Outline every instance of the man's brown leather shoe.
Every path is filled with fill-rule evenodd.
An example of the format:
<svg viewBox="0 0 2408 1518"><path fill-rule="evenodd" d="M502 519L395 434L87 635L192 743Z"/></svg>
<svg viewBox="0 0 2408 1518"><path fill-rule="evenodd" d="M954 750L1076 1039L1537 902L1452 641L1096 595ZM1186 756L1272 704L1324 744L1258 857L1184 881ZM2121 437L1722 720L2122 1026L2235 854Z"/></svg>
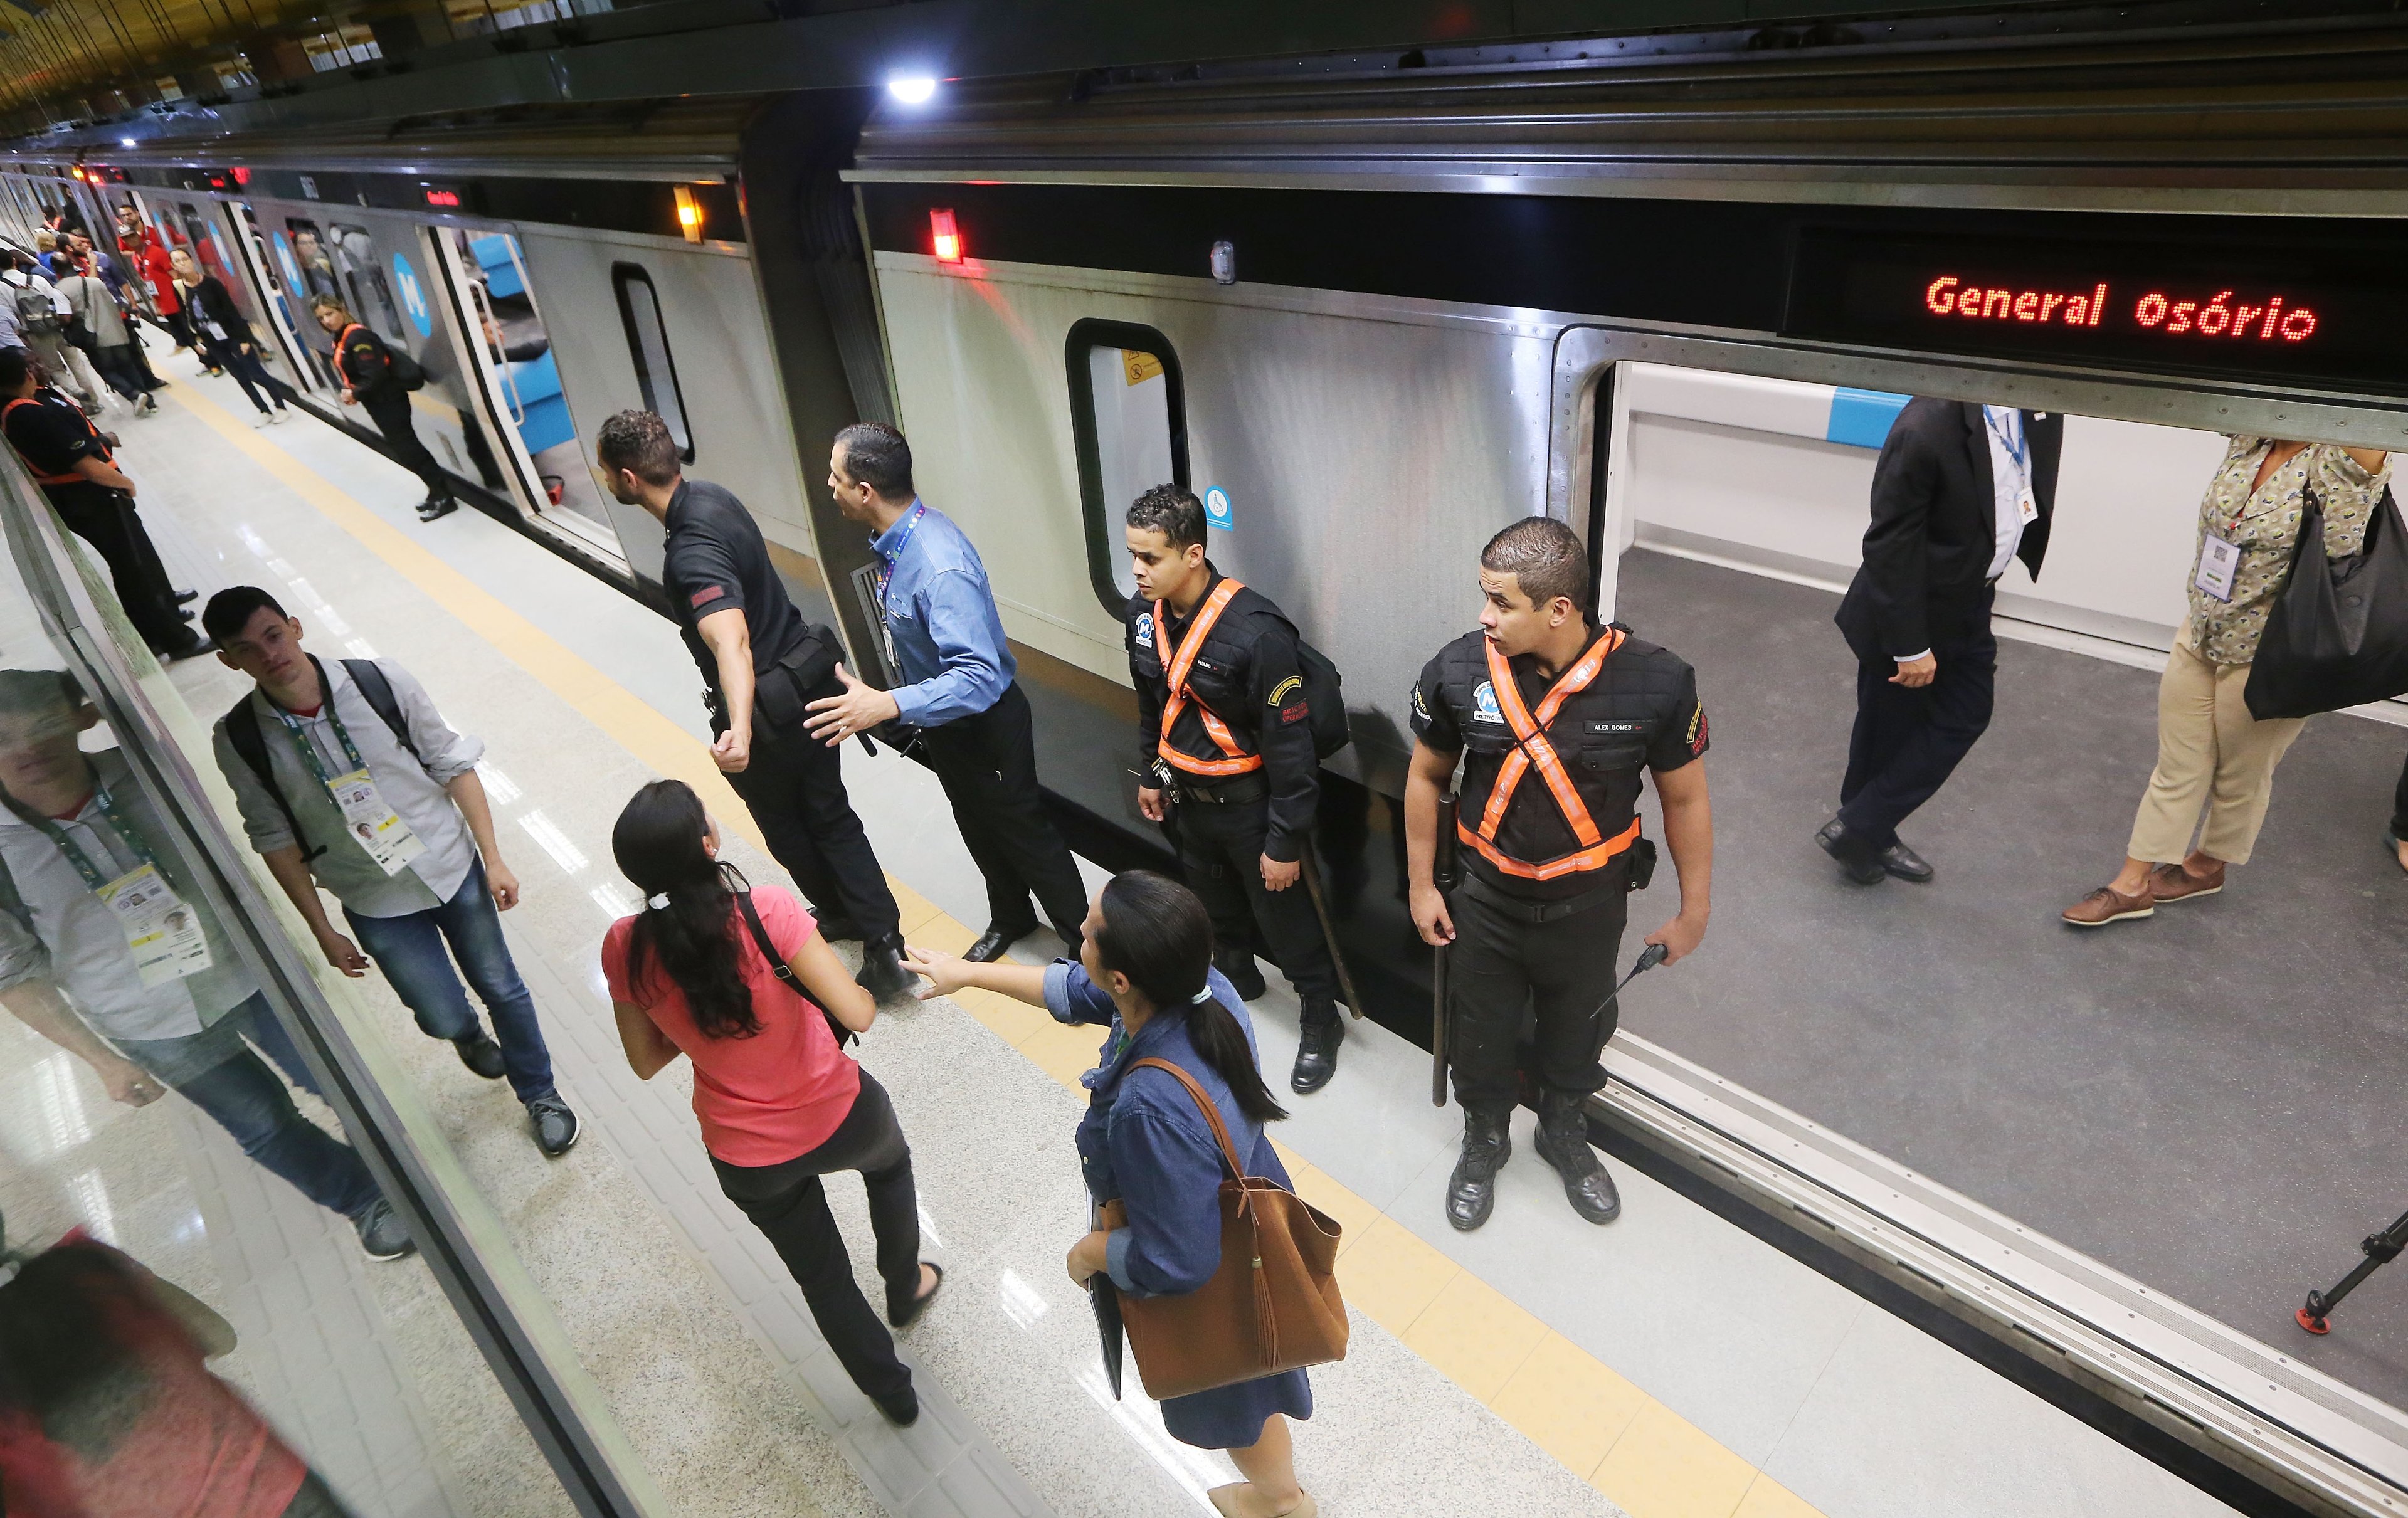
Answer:
<svg viewBox="0 0 2408 1518"><path fill-rule="evenodd" d="M2144 918L2153 915L2156 899L2145 885L2140 893L2128 895L2117 892L2111 886L2100 887L2062 912L2062 920L2070 925L2094 927L2127 919Z"/></svg>
<svg viewBox="0 0 2408 1518"><path fill-rule="evenodd" d="M2148 885L2149 895L2156 903L2166 903L2218 894L2224 888L2225 864L2218 860L2211 873L2203 877L2192 875L2180 864L2161 865L2152 871Z"/></svg>

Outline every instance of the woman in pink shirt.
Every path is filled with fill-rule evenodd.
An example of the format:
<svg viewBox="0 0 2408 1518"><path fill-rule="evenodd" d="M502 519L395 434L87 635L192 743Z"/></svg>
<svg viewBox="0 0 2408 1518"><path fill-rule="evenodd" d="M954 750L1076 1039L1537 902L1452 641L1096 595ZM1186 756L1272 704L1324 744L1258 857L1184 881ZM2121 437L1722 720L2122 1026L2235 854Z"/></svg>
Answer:
<svg viewBox="0 0 2408 1518"><path fill-rule="evenodd" d="M615 824L611 846L620 869L648 897L645 910L609 928L601 957L630 1068L646 1081L682 1053L694 1062L694 1107L722 1190L769 1239L801 1288L819 1330L856 1384L896 1425L910 1426L919 1412L910 1373L855 1282L843 1240L828 1210L821 1177L842 1169L862 1171L892 1326L909 1326L937 1294L943 1272L919 1258L920 1229L910 1151L885 1090L839 1048L838 1033L864 1033L878 1015L875 998L853 981L796 896L773 886L752 892L739 871L718 859L720 836L698 798L682 781L656 780L638 791Z"/></svg>

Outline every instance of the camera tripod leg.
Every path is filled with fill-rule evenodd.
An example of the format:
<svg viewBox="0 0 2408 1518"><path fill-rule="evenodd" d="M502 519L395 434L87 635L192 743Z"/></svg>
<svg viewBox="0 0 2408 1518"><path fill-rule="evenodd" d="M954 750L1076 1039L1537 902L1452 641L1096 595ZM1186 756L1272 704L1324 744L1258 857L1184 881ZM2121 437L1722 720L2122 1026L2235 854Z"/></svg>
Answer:
<svg viewBox="0 0 2408 1518"><path fill-rule="evenodd" d="M2371 1275L2408 1249L2408 1213L2404 1213L2384 1231L2362 1239L2360 1249L2365 1257L2329 1292L2310 1291L2304 1306L2295 1313L2296 1322L2307 1332L2320 1336L2329 1332L2329 1312Z"/></svg>

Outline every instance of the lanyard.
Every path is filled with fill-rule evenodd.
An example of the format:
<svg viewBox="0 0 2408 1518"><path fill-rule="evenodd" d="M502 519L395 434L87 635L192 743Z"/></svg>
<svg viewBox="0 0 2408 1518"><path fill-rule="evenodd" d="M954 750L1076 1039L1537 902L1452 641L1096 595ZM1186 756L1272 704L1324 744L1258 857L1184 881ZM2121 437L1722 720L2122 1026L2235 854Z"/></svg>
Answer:
<svg viewBox="0 0 2408 1518"><path fill-rule="evenodd" d="M2021 480L2029 482L2028 440L2024 431L2019 411L2008 411L2007 415L2014 420L2011 426L2002 428L1998 420L1998 412L2006 408L1985 407L1984 411L1985 423L2014 465Z"/></svg>
<svg viewBox="0 0 2408 1518"><path fill-rule="evenodd" d="M876 578L876 594L882 620L885 615L886 591L896 564L901 554L907 548L926 509L924 503L915 499L912 507L896 529L901 534L895 540L892 551L880 550L881 568Z"/></svg>
<svg viewBox="0 0 2408 1518"><path fill-rule="evenodd" d="M322 697L322 709L331 724L350 766L347 773L366 772L367 765L356 748L337 710L334 692L322 667L312 654L311 662L319 676ZM315 746L308 737L302 721L296 719L271 699L268 704L291 738L301 758L314 778L322 785L331 785L332 778L326 772Z"/></svg>
<svg viewBox="0 0 2408 1518"><path fill-rule="evenodd" d="M105 876L74 839L52 820L31 811L12 797L7 798L10 810L43 833L69 862L91 891L99 892L109 883L111 877ZM126 817L119 809L108 786L96 786L93 800L117 840L141 865L158 868L158 862Z"/></svg>

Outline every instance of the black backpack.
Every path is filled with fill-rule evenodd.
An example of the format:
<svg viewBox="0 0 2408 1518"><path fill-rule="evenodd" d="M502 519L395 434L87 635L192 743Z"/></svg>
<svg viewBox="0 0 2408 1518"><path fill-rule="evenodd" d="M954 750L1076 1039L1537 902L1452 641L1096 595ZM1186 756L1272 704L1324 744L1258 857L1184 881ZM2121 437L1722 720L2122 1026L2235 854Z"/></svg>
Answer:
<svg viewBox="0 0 2408 1518"><path fill-rule="evenodd" d="M295 840L305 845L305 862L324 854L326 847L306 848L307 840L290 803L276 781L256 708L248 694L226 713L223 724L229 744L264 786L283 815ZM420 757L408 733L406 722L388 678L372 661L346 659L339 662L373 709L378 713L402 747L415 758ZM332 689L326 689L323 698L333 700Z"/></svg>
<svg viewBox="0 0 2408 1518"><path fill-rule="evenodd" d="M405 390L414 392L422 389L425 384L427 377L423 365L407 349L399 346L388 345L390 376Z"/></svg>

